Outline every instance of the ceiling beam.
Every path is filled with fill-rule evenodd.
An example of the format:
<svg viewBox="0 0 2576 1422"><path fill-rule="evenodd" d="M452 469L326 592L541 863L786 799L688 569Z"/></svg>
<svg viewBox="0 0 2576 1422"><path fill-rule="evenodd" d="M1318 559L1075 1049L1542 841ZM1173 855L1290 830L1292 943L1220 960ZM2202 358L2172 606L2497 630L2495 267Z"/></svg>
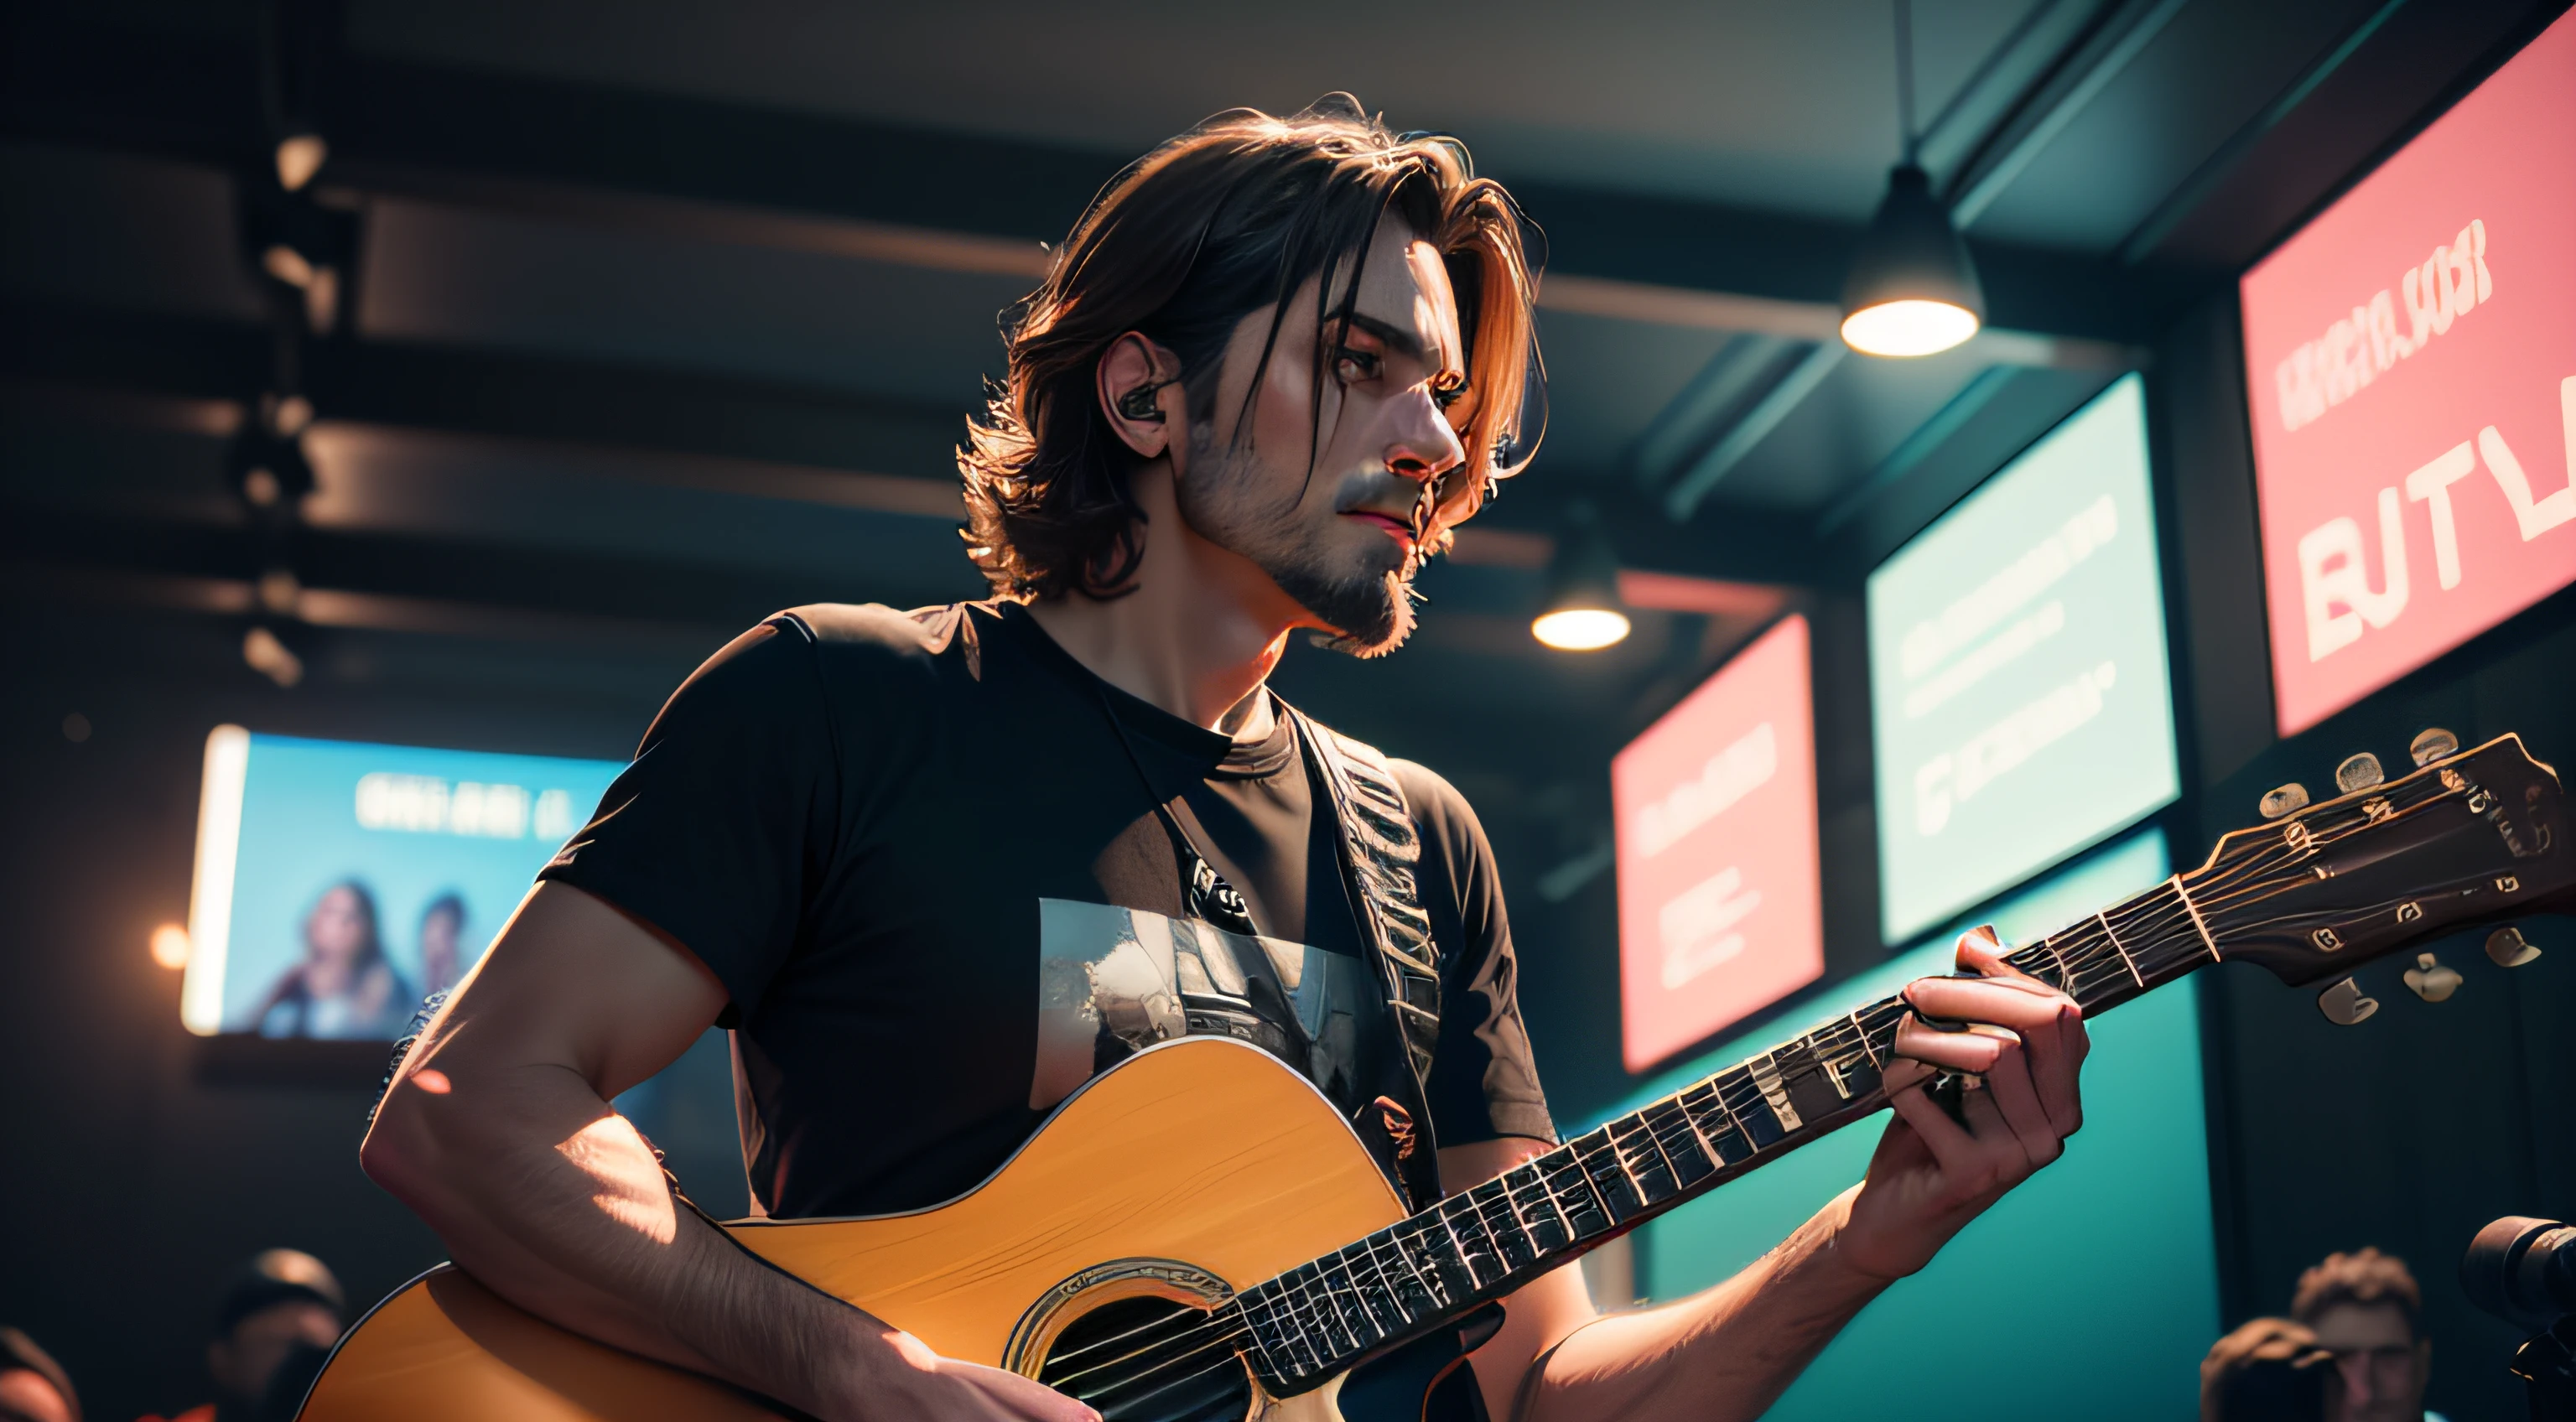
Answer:
<svg viewBox="0 0 2576 1422"><path fill-rule="evenodd" d="M348 193L372 192L937 268L1037 277L1044 269L1043 243L1058 241L1131 155L343 55L326 75L325 120L332 154L317 183ZM1513 182L1514 193L1545 233L1551 305L1563 310L1790 335L1832 321L1858 226L1690 201L1540 182ZM268 162L249 47L243 40L113 28L63 9L23 22L10 58L0 128L26 138L145 151L242 169ZM2124 344L2146 338L2112 269L2086 257L1973 241L1995 327Z"/></svg>
<svg viewBox="0 0 2576 1422"><path fill-rule="evenodd" d="M954 488L954 447L964 431L959 412L829 390L697 373L589 364L510 352L370 342L347 338L312 345L306 359L306 391L324 420L777 465L787 483L798 470L869 476L853 489L876 487L893 512L926 512L920 497L882 480ZM268 388L272 367L271 333L246 324L21 303L0 303L0 380L248 407ZM870 506L865 496L845 491L822 501Z"/></svg>
<svg viewBox="0 0 2576 1422"><path fill-rule="evenodd" d="M1966 232L2048 146L2148 47L2183 8L2188 0L2114 0L2100 9L2097 21L2081 33L1951 178L1944 199L1958 228Z"/></svg>

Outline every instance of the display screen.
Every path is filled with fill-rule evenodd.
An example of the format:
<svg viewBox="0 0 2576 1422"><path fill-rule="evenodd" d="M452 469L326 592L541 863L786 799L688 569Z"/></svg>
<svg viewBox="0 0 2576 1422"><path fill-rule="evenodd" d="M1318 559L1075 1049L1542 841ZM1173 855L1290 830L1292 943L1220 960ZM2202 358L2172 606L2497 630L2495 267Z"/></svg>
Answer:
<svg viewBox="0 0 2576 1422"><path fill-rule="evenodd" d="M2008 1341L2012 1394L2030 1405L2000 1408L2004 1416L2078 1415L2101 1422L2150 1422L2196 1415L2199 1362L2220 1330L2197 1008L2191 983L2165 988L2088 1023L2093 1048L2083 1068L2084 1126L2062 1157L1972 1222L1918 1275L1899 1281L1861 1313L1764 1415L1773 1422L1842 1422L1922 1414L1924 1398L1989 1398L1972 1411L1992 1412L1998 1353L1959 1345L1962 1333ZM1635 1247L1643 1291L1660 1301L1682 1298L1748 1266L1864 1174L1888 1119L1883 1114L1819 1140L1643 1227ZM2163 840L2151 830L2098 853L1985 914L2016 945L2153 885L2170 871ZM1950 972L1951 941L1944 935L1672 1069L1601 1115L1607 1120L1787 1039L1803 1028L1895 993L1910 978ZM2029 1281L2062 1277L2074 1259L2089 1278L2117 1283L2074 1296Z"/></svg>
<svg viewBox="0 0 2576 1422"><path fill-rule="evenodd" d="M208 736L182 1017L194 1032L387 1041L399 1036L425 995L452 985L471 967L565 838L584 823L622 763L330 741L258 734L227 725Z"/></svg>
<svg viewBox="0 0 2576 1422"><path fill-rule="evenodd" d="M1884 940L1899 943L2172 801L2180 786L2167 674L2166 635L2149 480L2142 380L2128 375L2057 427L1870 574L1867 598Z"/></svg>
<svg viewBox="0 0 2576 1422"><path fill-rule="evenodd" d="M2576 15L2564 18L2241 279L2241 298L2277 719L2282 734L2296 733L2575 580L2576 576L2576 212Z"/></svg>
<svg viewBox="0 0 2576 1422"><path fill-rule="evenodd" d="M1620 934L1623 1054L1630 1070L1641 1070L1814 981L1823 973L1808 624L1794 614L1772 628L1613 758L1612 774Z"/></svg>

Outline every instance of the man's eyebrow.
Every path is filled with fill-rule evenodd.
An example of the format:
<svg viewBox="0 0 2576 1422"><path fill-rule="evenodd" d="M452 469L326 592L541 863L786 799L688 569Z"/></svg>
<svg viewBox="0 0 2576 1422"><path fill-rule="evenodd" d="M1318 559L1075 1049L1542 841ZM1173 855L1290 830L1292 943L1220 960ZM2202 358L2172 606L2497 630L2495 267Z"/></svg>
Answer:
<svg viewBox="0 0 2576 1422"><path fill-rule="evenodd" d="M1418 335L1412 330L1353 310L1347 318L1349 324L1385 342L1391 349L1416 360L1424 359L1425 353Z"/></svg>

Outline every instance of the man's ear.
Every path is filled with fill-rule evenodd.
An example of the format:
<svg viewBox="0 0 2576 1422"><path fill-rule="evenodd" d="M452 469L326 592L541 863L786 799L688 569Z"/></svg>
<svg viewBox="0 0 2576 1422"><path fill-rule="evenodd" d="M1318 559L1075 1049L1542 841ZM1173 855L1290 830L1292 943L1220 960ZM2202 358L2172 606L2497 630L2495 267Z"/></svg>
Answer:
<svg viewBox="0 0 2576 1422"><path fill-rule="evenodd" d="M1180 363L1174 353L1132 330L1118 337L1102 355L1096 367L1096 398L1107 424L1134 453L1149 459L1168 454L1173 447L1172 431L1186 420L1185 395L1179 383Z"/></svg>

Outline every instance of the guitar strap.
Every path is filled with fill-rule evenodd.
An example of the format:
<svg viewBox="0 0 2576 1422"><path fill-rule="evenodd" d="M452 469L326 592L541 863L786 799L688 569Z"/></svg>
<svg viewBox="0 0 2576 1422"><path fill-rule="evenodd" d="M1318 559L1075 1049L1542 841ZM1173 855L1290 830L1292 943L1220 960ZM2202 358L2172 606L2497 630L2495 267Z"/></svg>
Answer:
<svg viewBox="0 0 2576 1422"><path fill-rule="evenodd" d="M1412 1099L1397 1103L1409 1117L1411 1147L1398 1152L1398 1168L1415 1209L1427 1207L1441 1196L1427 1097L1427 1082L1439 1038L1441 997L1438 947L1419 897L1415 872L1421 850L1419 834L1389 760L1376 748L1342 735L1277 699L1300 737L1311 776L1338 819L1341 866L1365 947L1374 961L1409 1069L1401 1075Z"/></svg>

